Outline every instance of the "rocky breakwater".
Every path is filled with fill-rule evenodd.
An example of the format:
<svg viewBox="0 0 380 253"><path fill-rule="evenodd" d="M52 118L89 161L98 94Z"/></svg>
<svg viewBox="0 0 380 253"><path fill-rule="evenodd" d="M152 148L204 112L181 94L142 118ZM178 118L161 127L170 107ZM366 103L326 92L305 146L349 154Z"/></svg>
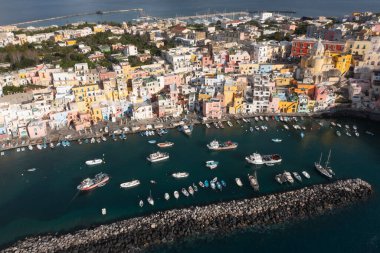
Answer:
<svg viewBox="0 0 380 253"><path fill-rule="evenodd" d="M339 208L365 200L371 195L372 190L371 185L360 179L349 179L322 185L317 185L287 192L274 194L255 198L218 203L205 206L171 210L160 212L144 217L139 217L113 223L58 236L46 236L32 237L21 241L0 252L116 252L138 252L160 244L170 243L185 238L195 238L200 235L223 235L237 230L251 228L260 228L275 224L297 220L320 215L334 209Z"/></svg>

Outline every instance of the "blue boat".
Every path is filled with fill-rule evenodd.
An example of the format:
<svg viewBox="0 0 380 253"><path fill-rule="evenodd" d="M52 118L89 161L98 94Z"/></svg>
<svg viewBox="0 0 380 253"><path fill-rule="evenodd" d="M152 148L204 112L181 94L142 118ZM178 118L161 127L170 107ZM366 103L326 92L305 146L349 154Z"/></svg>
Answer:
<svg viewBox="0 0 380 253"><path fill-rule="evenodd" d="M305 135L302 131L300 135L301 135L301 138L304 138Z"/></svg>
<svg viewBox="0 0 380 253"><path fill-rule="evenodd" d="M204 185L207 189L209 187L209 183L208 180L206 180L204 181Z"/></svg>
<svg viewBox="0 0 380 253"><path fill-rule="evenodd" d="M221 183L223 187L226 187L226 182L223 180L221 180Z"/></svg>
<svg viewBox="0 0 380 253"><path fill-rule="evenodd" d="M220 182L216 182L216 185L219 190L222 190L222 186Z"/></svg>

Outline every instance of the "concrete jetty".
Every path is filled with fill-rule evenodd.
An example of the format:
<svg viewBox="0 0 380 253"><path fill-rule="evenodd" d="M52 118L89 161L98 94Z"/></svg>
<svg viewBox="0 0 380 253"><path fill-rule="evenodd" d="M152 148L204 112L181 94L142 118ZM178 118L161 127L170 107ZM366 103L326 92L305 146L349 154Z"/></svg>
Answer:
<svg viewBox="0 0 380 253"><path fill-rule="evenodd" d="M145 217L138 217L92 228L57 236L48 235L27 238L1 251L5 253L12 252L140 252L155 246L171 243L175 241L192 238L196 238L200 235L224 235L238 230L252 228L261 228L276 224L300 220L320 215L335 209L344 207L367 199L372 193L371 185L360 179L348 179L321 185L316 185L292 191L264 196L256 198L230 201L198 207L192 207L159 212Z"/></svg>

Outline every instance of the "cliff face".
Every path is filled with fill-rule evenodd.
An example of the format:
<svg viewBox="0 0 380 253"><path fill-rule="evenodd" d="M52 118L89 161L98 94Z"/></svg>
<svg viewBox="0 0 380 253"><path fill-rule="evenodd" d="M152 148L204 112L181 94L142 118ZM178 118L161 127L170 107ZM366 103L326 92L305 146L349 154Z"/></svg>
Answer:
<svg viewBox="0 0 380 253"><path fill-rule="evenodd" d="M348 179L324 185L317 185L288 192L269 195L261 197L220 203L206 206L172 210L161 212L145 217L138 217L97 227L93 229L86 229L60 236L44 236L28 238L0 252L134 252L138 252L155 245L173 242L182 238L195 237L202 234L225 234L241 228L264 227L273 224L320 215L333 209L346 206L367 199L372 193L371 185L360 179Z"/></svg>

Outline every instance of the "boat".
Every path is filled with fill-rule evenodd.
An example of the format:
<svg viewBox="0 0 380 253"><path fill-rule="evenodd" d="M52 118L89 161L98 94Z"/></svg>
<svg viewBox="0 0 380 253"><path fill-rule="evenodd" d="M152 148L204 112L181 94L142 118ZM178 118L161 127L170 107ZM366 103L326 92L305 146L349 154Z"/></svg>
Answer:
<svg viewBox="0 0 380 253"><path fill-rule="evenodd" d="M272 142L278 143L282 142L282 139L274 138L276 139L272 139Z"/></svg>
<svg viewBox="0 0 380 253"><path fill-rule="evenodd" d="M221 192L222 190L222 186L220 182L216 182L216 188L220 190Z"/></svg>
<svg viewBox="0 0 380 253"><path fill-rule="evenodd" d="M341 132L337 130L336 133L336 135L340 137L341 136Z"/></svg>
<svg viewBox="0 0 380 253"><path fill-rule="evenodd" d="M231 121L227 121L227 123L231 128L233 125Z"/></svg>
<svg viewBox="0 0 380 253"><path fill-rule="evenodd" d="M342 127L342 125L338 123L335 125L340 128Z"/></svg>
<svg viewBox="0 0 380 253"><path fill-rule="evenodd" d="M350 137L352 136L351 133L350 134L347 130L346 133L346 135Z"/></svg>
<svg viewBox="0 0 380 253"><path fill-rule="evenodd" d="M253 132L254 131L253 127L251 127L249 128L250 132Z"/></svg>
<svg viewBox="0 0 380 253"><path fill-rule="evenodd" d="M259 126L255 126L255 128L258 132L260 129L260 127Z"/></svg>
<svg viewBox="0 0 380 253"><path fill-rule="evenodd" d="M330 122L331 126L335 127L336 125L336 123L334 122Z"/></svg>
<svg viewBox="0 0 380 253"><path fill-rule="evenodd" d="M350 129L349 125L346 124L345 127L346 129Z"/></svg>
<svg viewBox="0 0 380 253"><path fill-rule="evenodd" d="M138 180L132 180L134 181L127 182L120 184L120 187L123 188L129 188L134 187L140 184L140 181Z"/></svg>
<svg viewBox="0 0 380 253"><path fill-rule="evenodd" d="M209 187L209 183L208 180L206 180L204 181L204 185L207 189Z"/></svg>
<svg viewBox="0 0 380 253"><path fill-rule="evenodd" d="M147 199L148 203L153 206L154 204L154 200L150 195Z"/></svg>
<svg viewBox="0 0 380 253"><path fill-rule="evenodd" d="M300 182L302 182L302 179L300 175L296 172L292 172L293 176Z"/></svg>
<svg viewBox="0 0 380 253"><path fill-rule="evenodd" d="M186 135L190 136L192 132L192 128L190 125L190 127L186 125L184 125L182 126L182 130Z"/></svg>
<svg viewBox="0 0 380 253"><path fill-rule="evenodd" d="M356 131L355 132L355 136L358 137L361 135Z"/></svg>
<svg viewBox="0 0 380 253"><path fill-rule="evenodd" d="M198 187L193 183L192 188L193 186L194 191L197 192L198 191Z"/></svg>
<svg viewBox="0 0 380 253"><path fill-rule="evenodd" d="M42 145L40 144L38 144L36 145L37 149L42 150Z"/></svg>
<svg viewBox="0 0 380 253"><path fill-rule="evenodd" d="M268 121L269 121L269 117L267 116L265 116L265 120Z"/></svg>
<svg viewBox="0 0 380 253"><path fill-rule="evenodd" d="M193 197L194 193L194 188L193 190L192 186L190 186L188 187L188 191Z"/></svg>
<svg viewBox="0 0 380 253"><path fill-rule="evenodd" d="M284 182L283 178L283 174L279 174L275 176L275 180L280 184L283 184Z"/></svg>
<svg viewBox="0 0 380 253"><path fill-rule="evenodd" d="M107 140L108 139L104 136L101 137L103 142L106 142Z"/></svg>
<svg viewBox="0 0 380 253"><path fill-rule="evenodd" d="M179 197L179 192L178 191L174 191L174 193L173 194L176 199L180 198Z"/></svg>
<svg viewBox="0 0 380 253"><path fill-rule="evenodd" d="M93 179L89 178L84 179L81 183L81 184L77 186L77 189L81 191L86 191L94 189L98 187L104 186L109 180L109 176L107 174L103 173L99 173L98 175L97 173Z"/></svg>
<svg viewBox="0 0 380 253"><path fill-rule="evenodd" d="M222 122L220 120L218 123L220 127L220 128L224 129L225 128Z"/></svg>
<svg viewBox="0 0 380 253"><path fill-rule="evenodd" d="M322 175L327 177L328 178L332 178L332 176L326 168L321 165L322 156L322 152L320 158L319 162L315 162L314 165L317 171L321 173Z"/></svg>
<svg viewBox="0 0 380 253"><path fill-rule="evenodd" d="M369 135L374 136L375 134L369 131L365 131L365 133Z"/></svg>
<svg viewBox="0 0 380 253"><path fill-rule="evenodd" d="M148 156L147 159L148 161L154 163L152 162L156 162L163 161L169 159L169 155L168 153L158 152L160 151L153 153Z"/></svg>
<svg viewBox="0 0 380 253"><path fill-rule="evenodd" d="M333 177L335 174L335 172L331 169L333 168L329 167L330 160L331 154L331 148L329 151L328 157L325 164L325 168Z"/></svg>
<svg viewBox="0 0 380 253"><path fill-rule="evenodd" d="M150 180L151 185L152 184L155 184L158 183L154 180Z"/></svg>
<svg viewBox="0 0 380 253"><path fill-rule="evenodd" d="M169 200L170 198L170 197L169 193L165 193L164 196L165 200Z"/></svg>
<svg viewBox="0 0 380 253"><path fill-rule="evenodd" d="M217 179L219 178L215 177L210 181L215 183L219 180Z"/></svg>
<svg viewBox="0 0 380 253"><path fill-rule="evenodd" d="M221 180L220 182L224 188L225 186L226 188L226 182L223 180Z"/></svg>
<svg viewBox="0 0 380 253"><path fill-rule="evenodd" d="M153 144L157 143L156 142L156 140L149 140L148 143Z"/></svg>
<svg viewBox="0 0 380 253"><path fill-rule="evenodd" d="M187 198L189 196L189 192L184 188L181 189L183 190L181 190L184 196L185 195Z"/></svg>
<svg viewBox="0 0 380 253"><path fill-rule="evenodd" d="M215 128L219 129L220 128L218 124L216 123L218 122L214 122L213 124Z"/></svg>
<svg viewBox="0 0 380 253"><path fill-rule="evenodd" d="M28 145L28 149L31 150L33 150L33 146L32 145Z"/></svg>
<svg viewBox="0 0 380 253"><path fill-rule="evenodd" d="M22 149L18 148L17 147L16 152L20 152L21 150Z"/></svg>
<svg viewBox="0 0 380 253"><path fill-rule="evenodd" d="M264 120L263 116L259 116L259 118L262 122Z"/></svg>
<svg viewBox="0 0 380 253"><path fill-rule="evenodd" d="M292 177L290 172L284 171L283 176L286 180L288 182L292 184L294 183L294 181L293 177Z"/></svg>
<svg viewBox="0 0 380 253"><path fill-rule="evenodd" d="M139 206L142 207L143 207L144 203L143 200L140 200L139 202Z"/></svg>
<svg viewBox="0 0 380 253"><path fill-rule="evenodd" d="M255 118L254 116L255 121L258 122L259 120L260 119L256 116Z"/></svg>
<svg viewBox="0 0 380 253"><path fill-rule="evenodd" d="M217 150L215 151L222 150L227 150L234 149L238 147L238 144L234 142L230 141L228 141L221 143L218 141L214 140L208 144L207 143L207 147L211 150Z"/></svg>
<svg viewBox="0 0 380 253"><path fill-rule="evenodd" d="M211 127L210 124L207 123L205 124L207 128L210 128Z"/></svg>
<svg viewBox="0 0 380 253"><path fill-rule="evenodd" d="M253 153L252 155L245 157L246 161L249 163L257 165L267 164L271 164L280 163L282 160L281 156L279 154L265 155L261 155L258 153Z"/></svg>
<svg viewBox="0 0 380 253"><path fill-rule="evenodd" d="M355 125L354 125L351 127L355 130L357 130L357 126Z"/></svg>
<svg viewBox="0 0 380 253"><path fill-rule="evenodd" d="M28 172L32 172L36 171L36 168L32 168L27 170Z"/></svg>
<svg viewBox="0 0 380 253"><path fill-rule="evenodd" d="M242 182L240 178L235 178L235 181L238 186L241 187L243 186Z"/></svg>
<svg viewBox="0 0 380 253"><path fill-rule="evenodd" d="M86 165L91 166L98 165L104 162L103 161L102 159L92 159L94 160L89 160L85 162Z"/></svg>
<svg viewBox="0 0 380 253"><path fill-rule="evenodd" d="M202 181L198 181L200 182L198 183L200 187L204 188L205 186L203 182Z"/></svg>
<svg viewBox="0 0 380 253"><path fill-rule="evenodd" d="M101 211L102 215L106 215L107 211L106 208L102 208Z"/></svg>
<svg viewBox="0 0 380 253"><path fill-rule="evenodd" d="M255 176L248 174L248 178L251 186L254 190L255 191L259 191L259 184L257 179L256 176Z"/></svg>
<svg viewBox="0 0 380 253"><path fill-rule="evenodd" d="M178 173L173 173L172 176L176 178L185 178L189 176L189 173L185 172L176 172Z"/></svg>
<svg viewBox="0 0 380 253"><path fill-rule="evenodd" d="M213 191L216 187L216 186L215 182L211 181L210 184L211 189L213 189Z"/></svg>
<svg viewBox="0 0 380 253"><path fill-rule="evenodd" d="M308 172L304 171L302 171L302 175L303 174L305 178L310 179L310 176Z"/></svg>
<svg viewBox="0 0 380 253"><path fill-rule="evenodd" d="M157 145L158 147L163 148L171 147L175 144L173 142L165 141L166 142L158 143Z"/></svg>
<svg viewBox="0 0 380 253"><path fill-rule="evenodd" d="M209 169L213 169L217 168L217 167L219 163L219 162L211 160L210 161L206 161L206 167L211 168Z"/></svg>

